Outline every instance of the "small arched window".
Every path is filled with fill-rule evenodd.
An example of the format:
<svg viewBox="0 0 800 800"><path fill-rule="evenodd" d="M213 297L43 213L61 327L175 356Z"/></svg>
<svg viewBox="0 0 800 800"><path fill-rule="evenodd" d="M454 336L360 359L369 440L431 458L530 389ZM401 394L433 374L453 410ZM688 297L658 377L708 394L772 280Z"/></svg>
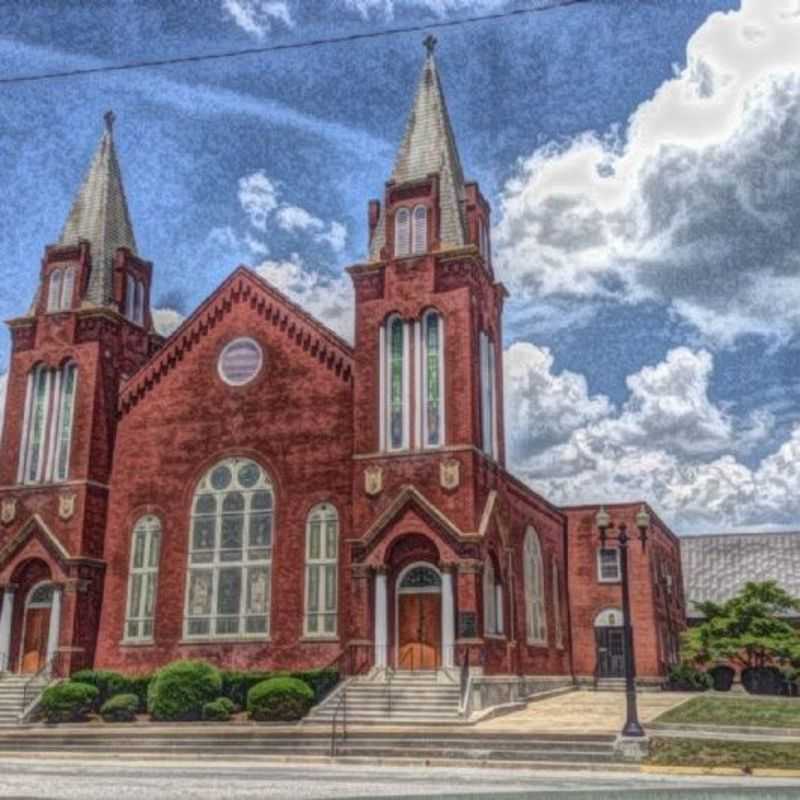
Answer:
<svg viewBox="0 0 800 800"><path fill-rule="evenodd" d="M385 439L388 449L393 450L402 449L408 446L408 350L407 324L398 316L392 316L387 321L383 338L384 344L384 381L385 385L384 414Z"/></svg>
<svg viewBox="0 0 800 800"><path fill-rule="evenodd" d="M231 458L215 465L199 483L194 495L186 595L185 632L186 638L263 637L269 632L273 515L273 483L259 465L249 459Z"/></svg>
<svg viewBox="0 0 800 800"><path fill-rule="evenodd" d="M527 529L524 541L523 567L524 571L527 640L529 644L546 644L546 622L544 598L544 583L542 553L539 538L534 528L530 525Z"/></svg>
<svg viewBox="0 0 800 800"><path fill-rule="evenodd" d="M502 586L496 575L492 558L488 557L485 562L483 576L484 624L484 634L489 635L503 635L503 607Z"/></svg>
<svg viewBox="0 0 800 800"><path fill-rule="evenodd" d="M73 296L75 276L75 267L69 267L64 270L63 277L60 306L61 309L66 310L72 308L73 302Z"/></svg>
<svg viewBox="0 0 800 800"><path fill-rule="evenodd" d="M147 641L153 639L153 627L161 538L161 524L158 518L152 515L148 515L139 519L134 526L131 547L127 610L124 638L130 641Z"/></svg>
<svg viewBox="0 0 800 800"><path fill-rule="evenodd" d="M410 236L411 232L410 215L409 209L405 208L399 208L396 213L395 220L395 255L401 257L409 255L410 249Z"/></svg>
<svg viewBox="0 0 800 800"><path fill-rule="evenodd" d="M336 634L337 626L337 575L339 526L337 510L331 505L326 503L315 507L309 514L306 531L306 599L305 632L306 636L331 636Z"/></svg>
<svg viewBox="0 0 800 800"><path fill-rule="evenodd" d="M427 209L423 206L415 206L413 213L413 227L412 246L414 254L423 254L428 250L427 233Z"/></svg>
<svg viewBox="0 0 800 800"><path fill-rule="evenodd" d="M51 272L49 280L48 298L47 311L58 311L61 307L62 283L62 269L56 269Z"/></svg>
<svg viewBox="0 0 800 800"><path fill-rule="evenodd" d="M29 374L26 401L24 410L21 455L18 470L18 482L30 483L64 481L69 477L69 463L77 381L77 365L73 362L67 362L62 367L55 369L40 365Z"/></svg>
<svg viewBox="0 0 800 800"><path fill-rule="evenodd" d="M444 395L443 322L439 312L429 311L422 318L422 371L420 408L422 409L423 441L425 447L437 447L444 444Z"/></svg>

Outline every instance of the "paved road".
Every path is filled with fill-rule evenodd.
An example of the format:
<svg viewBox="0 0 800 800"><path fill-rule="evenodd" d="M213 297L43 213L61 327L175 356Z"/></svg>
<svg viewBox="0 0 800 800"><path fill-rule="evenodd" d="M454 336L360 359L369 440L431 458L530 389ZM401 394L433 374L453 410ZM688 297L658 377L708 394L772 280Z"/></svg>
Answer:
<svg viewBox="0 0 800 800"><path fill-rule="evenodd" d="M460 768L427 768L342 765L237 763L130 761L110 762L63 760L40 757L28 759L0 759L0 797L9 800L129 800L171 800L175 798L198 800L265 800L303 800L331 798L401 798L436 797L505 800L518 800L523 797L593 800L620 798L692 798L736 800L757 797L761 800L788 800L800 797L800 782L775 779L679 778L653 775Z"/></svg>

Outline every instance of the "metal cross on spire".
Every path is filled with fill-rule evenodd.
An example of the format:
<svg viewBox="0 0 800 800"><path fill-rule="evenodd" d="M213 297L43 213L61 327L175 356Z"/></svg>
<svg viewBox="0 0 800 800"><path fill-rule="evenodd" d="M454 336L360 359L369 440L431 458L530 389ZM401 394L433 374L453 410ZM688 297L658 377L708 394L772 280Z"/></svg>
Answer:
<svg viewBox="0 0 800 800"><path fill-rule="evenodd" d="M114 122L116 117L113 111L109 110L104 114L104 118L106 130L110 133L112 133L113 127Z"/></svg>
<svg viewBox="0 0 800 800"><path fill-rule="evenodd" d="M429 34L423 41L423 45L424 45L427 51L428 56L432 56L438 40L433 34Z"/></svg>

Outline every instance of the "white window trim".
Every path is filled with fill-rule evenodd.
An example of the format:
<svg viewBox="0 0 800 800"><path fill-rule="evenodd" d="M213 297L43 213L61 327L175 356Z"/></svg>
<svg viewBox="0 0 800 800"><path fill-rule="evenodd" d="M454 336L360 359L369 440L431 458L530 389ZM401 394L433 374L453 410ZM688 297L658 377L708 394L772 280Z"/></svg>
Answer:
<svg viewBox="0 0 800 800"><path fill-rule="evenodd" d="M51 271L49 276L47 308L47 312L58 312L61 308L61 304L63 277L63 272L60 267Z"/></svg>
<svg viewBox="0 0 800 800"><path fill-rule="evenodd" d="M416 205L411 212L411 254L416 255L421 255L426 253L428 248L427 215L427 208L423 205ZM422 210L421 224L418 223L418 211Z"/></svg>
<svg viewBox="0 0 800 800"><path fill-rule="evenodd" d="M397 452L409 449L410 431L410 377L411 373L410 354L410 343L412 328L410 324L402 320L396 313L386 319L384 326L385 333L382 339L383 344L382 363L384 364L385 376L383 383L383 396L381 405L384 422L383 429L385 440L385 452ZM391 327L396 320L400 320L403 337L402 350L402 421L403 427L400 445L394 446L392 442L391 419L391 380L392 376L391 361Z"/></svg>
<svg viewBox="0 0 800 800"><path fill-rule="evenodd" d="M443 316L437 310L429 309L422 317L420 328L420 342L419 350L420 378L418 382L420 401L418 405L419 411L418 415L421 419L421 444L426 449L437 449L443 447L446 441L445 428L445 383L444 360L445 328ZM439 428L440 434L439 441L435 444L428 444L427 413L427 339L425 326L429 317L436 316L438 320L439 330L439 346L438 359L439 381Z"/></svg>
<svg viewBox="0 0 800 800"><path fill-rule="evenodd" d="M275 545L275 501L274 486L267 472L259 465L263 479L245 492L255 492L265 489L272 494L272 514L271 537L267 559L258 561L247 561L245 554L248 546L246 538L249 534L249 506L245 511L245 528L243 532L242 561L222 561L220 557L222 518L222 501L227 493L238 490L230 487L223 490L215 490L210 485L210 476L219 466L229 466L235 476L238 468L253 459L234 457L217 462L206 473L195 489L192 498L192 509L190 520L187 567L185 578L185 596L183 616L183 641L188 642L252 640L267 641L271 638L271 621L273 580L272 557ZM220 568L237 567L242 568L242 584L239 609L240 628L246 626L247 572L249 568L266 568L269 591L266 599L266 631L254 633L241 631L229 634L219 634L214 631L216 620L220 616L216 611ZM214 494L217 499L215 518L215 543L212 561L192 564L195 509L196 499L199 493ZM212 600L210 614L189 616L191 580L192 571L210 571L212 575ZM209 619L209 632L189 634L189 622L194 619Z"/></svg>
<svg viewBox="0 0 800 800"><path fill-rule="evenodd" d="M131 643L145 643L154 641L155 615L157 602L158 580L161 550L162 527L159 519L152 514L140 518L133 527L130 546L127 600L122 642L126 644ZM141 526L145 526L145 543L143 555L143 567L134 567L137 532ZM147 577L153 574L153 591L152 614L148 617L143 613L146 603L146 589ZM132 607L134 576L141 576L141 584L138 614L134 616ZM150 566L154 535L157 534L157 549L154 566ZM137 622L140 633L135 636L129 635L129 626L130 622ZM151 623L151 633L147 635L142 634L143 626L149 619Z"/></svg>
<svg viewBox="0 0 800 800"><path fill-rule="evenodd" d="M75 274L75 269L72 265L63 269L60 302L60 308L64 310L72 309L73 301Z"/></svg>
<svg viewBox="0 0 800 800"><path fill-rule="evenodd" d="M338 512L332 504L324 503L313 508L308 516L306 526L305 571L304 614L304 637L311 639L334 639L338 637L339 583L338 578L338 553L340 537ZM320 554L324 553L328 523L332 521L336 523L335 554L332 558L323 555L313 560L310 555L311 525L316 515L320 517L321 527ZM310 572L312 568L319 568L318 594L319 609L312 611L309 606ZM328 588L326 567L334 566L333 578L334 588L334 607L332 611L324 609L324 603ZM312 615L321 618L333 616L334 626L332 631L323 629L315 631L309 630L309 619Z"/></svg>
<svg viewBox="0 0 800 800"><path fill-rule="evenodd" d="M395 230L394 234L395 242L395 256L403 258L411 255L412 247L412 226L413 212L407 207L399 207L395 213ZM403 216L406 220L406 225L405 236L401 236L401 219Z"/></svg>
<svg viewBox="0 0 800 800"><path fill-rule="evenodd" d="M617 547L602 547L597 549L596 553L597 571L597 578L599 583L613 584L621 582L621 558L620 549ZM617 575L613 578L607 578L603 577L602 566L602 561L601 554L603 550L614 551L616 555L616 567Z"/></svg>
<svg viewBox="0 0 800 800"><path fill-rule="evenodd" d="M527 526L523 547L526 617L526 637L528 645L547 645L547 619L544 595L544 580L543 557L541 541L533 526ZM538 637L533 634L533 630L539 627L542 631L542 636ZM537 612L540 616L541 626L535 625ZM535 555L535 563L531 563L531 555ZM528 545L531 541L535 546Z"/></svg>

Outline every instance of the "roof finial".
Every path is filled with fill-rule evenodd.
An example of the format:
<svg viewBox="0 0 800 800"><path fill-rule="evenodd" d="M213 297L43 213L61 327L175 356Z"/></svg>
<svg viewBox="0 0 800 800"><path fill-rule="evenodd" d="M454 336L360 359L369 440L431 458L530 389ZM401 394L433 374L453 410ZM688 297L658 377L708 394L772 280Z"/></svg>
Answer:
<svg viewBox="0 0 800 800"><path fill-rule="evenodd" d="M112 133L114 121L115 121L115 115L113 111L109 110L104 114L104 118L106 129L109 134Z"/></svg>
<svg viewBox="0 0 800 800"><path fill-rule="evenodd" d="M423 40L423 44L427 51L428 57L432 56L438 41L436 37L432 34L430 34Z"/></svg>

